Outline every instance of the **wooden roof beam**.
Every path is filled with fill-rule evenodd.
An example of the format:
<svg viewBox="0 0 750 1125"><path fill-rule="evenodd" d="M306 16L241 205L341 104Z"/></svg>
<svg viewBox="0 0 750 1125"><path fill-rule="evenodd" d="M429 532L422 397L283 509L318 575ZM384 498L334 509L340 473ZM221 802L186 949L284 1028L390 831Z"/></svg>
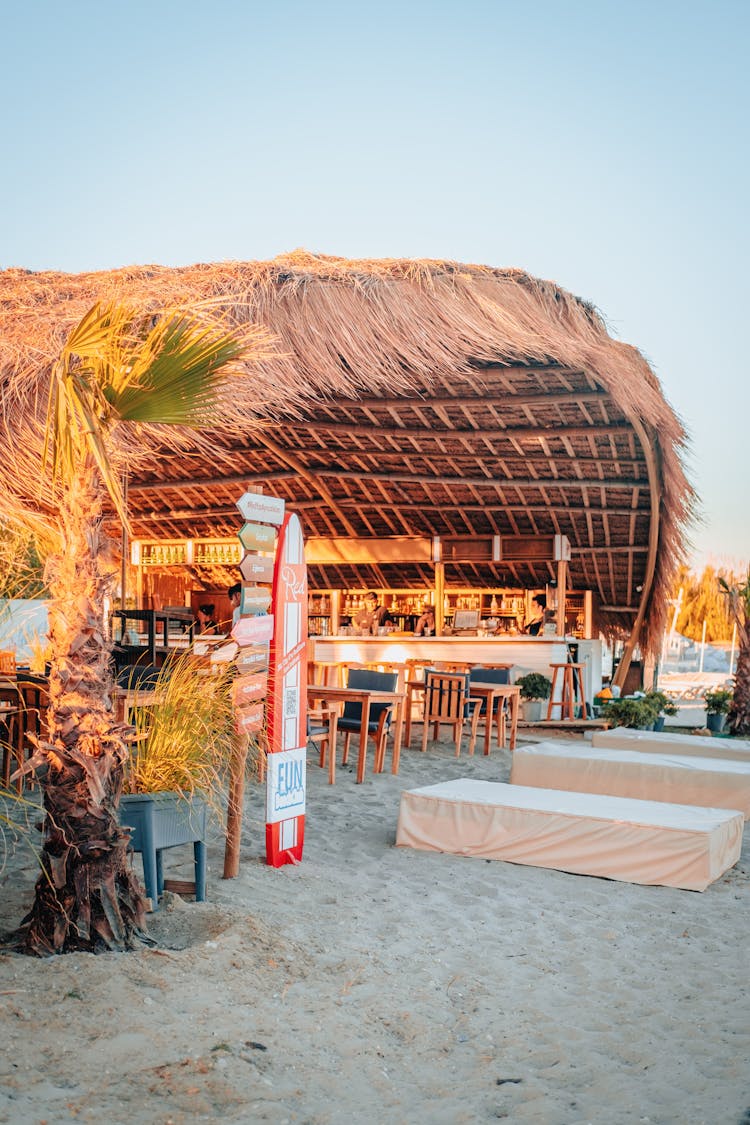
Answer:
<svg viewBox="0 0 750 1125"><path fill-rule="evenodd" d="M484 437L526 440L526 439L559 437L563 428L566 436L606 436L610 434L624 435L629 431L630 422L600 424L593 421L590 425L573 426L557 423L546 426L514 426L464 429L452 428L441 430L432 426L428 427L369 425L362 423L355 425L345 422L329 422L323 419L294 422L295 430L306 431L357 434L374 437L411 437L455 440ZM481 400L477 400L477 406L482 407ZM280 423L277 429L284 429Z"/></svg>

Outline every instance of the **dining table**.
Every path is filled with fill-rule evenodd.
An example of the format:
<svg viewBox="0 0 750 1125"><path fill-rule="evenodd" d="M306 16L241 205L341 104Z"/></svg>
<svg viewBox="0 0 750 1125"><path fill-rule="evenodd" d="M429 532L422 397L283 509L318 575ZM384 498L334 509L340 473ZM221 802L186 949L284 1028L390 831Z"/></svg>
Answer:
<svg viewBox="0 0 750 1125"><path fill-rule="evenodd" d="M137 708L147 708L164 702L165 696L163 690L156 690L152 688L125 688L115 687L112 692L112 699L115 718L120 722L127 722L133 710Z"/></svg>
<svg viewBox="0 0 750 1125"><path fill-rule="evenodd" d="M509 707L509 751L514 751L516 747L517 727L520 708L520 687L514 685L493 683L472 680L470 684L470 693L472 697L482 699L485 703L484 755L489 756L493 721L496 701L502 706L507 699Z"/></svg>
<svg viewBox="0 0 750 1125"><path fill-rule="evenodd" d="M308 703L313 704L317 701L322 701L327 705L350 702L361 704L361 721L356 783L360 784L364 781L366 765L370 705L384 703L393 705L395 722L392 761L392 774L398 775L402 737L405 692L335 686L321 685L308 685L307 692ZM374 765L374 773L383 772L384 760L378 760L377 750ZM332 747L330 752L334 753L336 749Z"/></svg>

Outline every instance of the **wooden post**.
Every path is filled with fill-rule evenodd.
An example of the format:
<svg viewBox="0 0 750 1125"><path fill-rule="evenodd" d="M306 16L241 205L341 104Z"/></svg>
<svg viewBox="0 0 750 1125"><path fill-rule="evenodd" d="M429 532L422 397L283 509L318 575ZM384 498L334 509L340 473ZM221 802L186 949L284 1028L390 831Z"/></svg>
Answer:
<svg viewBox="0 0 750 1125"><path fill-rule="evenodd" d="M560 636L565 636L566 585L567 581L567 569L568 565L566 559L560 559L557 563L557 602L556 625L557 634Z"/></svg>
<svg viewBox="0 0 750 1125"><path fill-rule="evenodd" d="M435 564L435 630L436 636L442 636L444 631L444 602L445 586L444 563L438 560Z"/></svg>
<svg viewBox="0 0 750 1125"><path fill-rule="evenodd" d="M127 526L124 522L122 526L121 557L121 609L125 611L126 607L127 572L129 549L129 538ZM128 479L127 474L123 474L122 487L124 509L127 515L128 495Z"/></svg>
<svg viewBox="0 0 750 1125"><path fill-rule="evenodd" d="M241 735L237 737L231 762L226 825L226 834L223 879L235 878L239 873L240 847L244 799L245 770L248 748L248 736Z"/></svg>

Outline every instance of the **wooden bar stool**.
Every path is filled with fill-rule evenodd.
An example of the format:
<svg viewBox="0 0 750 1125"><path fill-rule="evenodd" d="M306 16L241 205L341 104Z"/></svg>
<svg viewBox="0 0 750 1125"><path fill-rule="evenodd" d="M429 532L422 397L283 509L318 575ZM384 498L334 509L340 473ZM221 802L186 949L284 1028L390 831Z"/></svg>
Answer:
<svg viewBox="0 0 750 1125"><path fill-rule="evenodd" d="M560 719L574 719L576 696L580 694L582 719L587 719L587 712L583 682L583 664L569 662L562 664L555 664L549 665L553 671L552 684L547 714L547 720L551 720L553 716L553 708L560 707ZM560 681L561 696L559 700L555 700L555 689L557 684L559 671L561 672Z"/></svg>

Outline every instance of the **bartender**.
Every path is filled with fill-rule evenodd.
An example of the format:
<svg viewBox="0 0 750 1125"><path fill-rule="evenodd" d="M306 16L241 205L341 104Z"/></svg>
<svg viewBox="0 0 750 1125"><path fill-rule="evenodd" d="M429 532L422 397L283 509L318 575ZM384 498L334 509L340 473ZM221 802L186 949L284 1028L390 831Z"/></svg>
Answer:
<svg viewBox="0 0 750 1125"><path fill-rule="evenodd" d="M379 605L377 595L371 591L364 596L364 606L353 616L352 621L354 627L360 630L365 630L376 636L379 628L389 624L393 624L393 618L384 606Z"/></svg>
<svg viewBox="0 0 750 1125"><path fill-rule="evenodd" d="M532 616L525 625L523 631L524 633L532 636L536 636L542 633L545 620L547 601L546 596L542 594L538 594L533 597L532 602Z"/></svg>

